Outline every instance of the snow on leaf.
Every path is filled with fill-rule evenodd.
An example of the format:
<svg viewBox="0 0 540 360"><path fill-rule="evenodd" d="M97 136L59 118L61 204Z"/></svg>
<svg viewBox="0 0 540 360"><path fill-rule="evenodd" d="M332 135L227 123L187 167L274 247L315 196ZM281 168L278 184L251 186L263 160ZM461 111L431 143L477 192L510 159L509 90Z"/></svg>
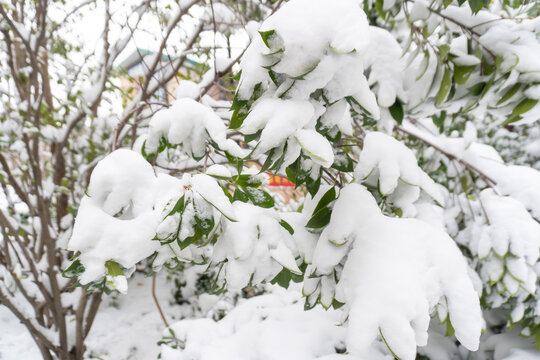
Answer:
<svg viewBox="0 0 540 360"><path fill-rule="evenodd" d="M335 299L344 303L349 315L347 349L351 354L365 355L378 335L382 333L387 344L398 357L405 360L414 359L416 355L416 346L426 345L430 310L439 302L447 302L451 320L457 338L467 348L476 351L483 323L478 296L469 277L467 264L452 239L440 229L415 219L399 219L386 217L381 213L373 196L362 185L350 184L341 190L340 196L335 203L330 224L324 230L315 250L312 267L319 273L328 273L332 268L344 262L343 270L335 287ZM345 246L334 246L329 239L348 244Z"/></svg>
<svg viewBox="0 0 540 360"><path fill-rule="evenodd" d="M330 167L334 161L334 156L332 147L328 140L314 130L300 129L295 132L295 137L302 148L313 160L315 162L326 168Z"/></svg>
<svg viewBox="0 0 540 360"><path fill-rule="evenodd" d="M280 223L281 218L272 210L237 201L232 204L238 220L237 222L224 221L222 234L215 245L212 261L218 263L227 260L224 266L223 277L227 284L227 289L240 289L248 285L251 281L255 284L264 281L271 281L284 267L296 274L301 273L295 261L296 248L291 235Z"/></svg>
<svg viewBox="0 0 540 360"><path fill-rule="evenodd" d="M415 212L413 204L419 197L419 191L415 187L423 190L440 204L444 204L444 198L434 181L418 166L416 158L410 149L400 142L392 137L379 132L370 132L365 137L364 144L355 173L356 180L374 186L378 184L383 195L392 194L391 201L406 212L405 216L414 216Z"/></svg>

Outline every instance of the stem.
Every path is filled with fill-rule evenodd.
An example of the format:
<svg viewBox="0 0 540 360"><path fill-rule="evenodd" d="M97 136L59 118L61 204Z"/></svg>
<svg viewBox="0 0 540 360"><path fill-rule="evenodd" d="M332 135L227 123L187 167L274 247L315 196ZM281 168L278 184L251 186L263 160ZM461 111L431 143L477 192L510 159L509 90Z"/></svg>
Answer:
<svg viewBox="0 0 540 360"><path fill-rule="evenodd" d="M165 326L168 328L170 327L163 312L156 295L155 289L156 287L156 274L154 274L152 278L152 296L159 313Z"/></svg>

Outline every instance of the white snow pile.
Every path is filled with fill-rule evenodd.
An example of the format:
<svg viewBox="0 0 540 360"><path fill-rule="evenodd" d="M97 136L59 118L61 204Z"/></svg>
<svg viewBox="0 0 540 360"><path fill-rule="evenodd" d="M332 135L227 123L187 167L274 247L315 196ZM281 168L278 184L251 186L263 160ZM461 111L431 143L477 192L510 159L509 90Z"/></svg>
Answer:
<svg viewBox="0 0 540 360"><path fill-rule="evenodd" d="M499 307L508 301L509 297L516 297L520 306L516 307L517 311L513 311L510 320L514 323L522 319L525 308L522 304L528 296L536 293L537 275L536 267L540 254L540 224L534 220L520 202L510 197L497 195L492 189L486 189L480 193L478 201L472 203L471 209L476 213L468 215L474 219L466 229L458 234L457 241L467 246L479 260L479 273L485 284L492 284L493 287L486 286L487 298L493 308Z"/></svg>
<svg viewBox="0 0 540 360"><path fill-rule="evenodd" d="M189 261L199 260L205 255L200 243L195 246L180 248L180 243L187 241L195 235L196 225L207 230L207 236L202 241L213 236L222 220L235 221L235 210L215 179L205 174L190 175L186 173L181 180L165 174L155 175L152 166L139 154L133 151L121 149L112 153L99 162L92 174L87 194L81 201L71 238L68 245L68 250L81 252L78 259L85 269L80 278L81 285L104 278L108 271L106 265L107 261L113 261L128 270L134 267L136 263L158 251L158 255L154 261L154 266L158 267L173 257ZM122 285L120 291L127 291Z"/></svg>
<svg viewBox="0 0 540 360"><path fill-rule="evenodd" d="M237 201L233 205L238 222L224 222L223 231L214 248L212 262L219 263L227 260L221 273L222 279L226 280L228 290L239 290L251 283L256 284L272 280L284 267L297 275L302 274L296 263L292 250L296 248L295 242L291 235L280 223L281 219L275 211Z"/></svg>
<svg viewBox="0 0 540 360"><path fill-rule="evenodd" d="M86 271L80 276L80 283L85 284L103 277L106 271L105 262L112 259L128 270L139 261L150 255L159 247L159 243L151 241L154 236L159 220L159 214L153 210L157 180L152 167L141 155L131 151L121 149L112 153L98 163L92 174L86 196L81 200L71 239L68 245L68 250L82 252L79 258Z"/></svg>
<svg viewBox="0 0 540 360"><path fill-rule="evenodd" d="M246 118L240 130L245 134L254 134L262 130L258 143L251 156L257 156L277 147L281 147L281 152L286 151L282 167L286 167L296 160L302 149L316 164L326 167L330 167L335 159L330 142L314 129L316 116L313 104L308 101L286 100L271 98L263 98L256 102L252 110Z"/></svg>
<svg viewBox="0 0 540 360"><path fill-rule="evenodd" d="M372 89L376 94L378 104L382 107L388 108L393 105L397 97L401 98L405 103L407 100L407 95L404 89L405 62L402 56L402 49L392 34L384 29L374 26L369 26L369 43L366 49L363 53L363 61L365 69L369 71L368 82Z"/></svg>
<svg viewBox="0 0 540 360"><path fill-rule="evenodd" d="M355 172L356 181L363 182L369 185L378 187L383 195L388 195L389 203L402 209L404 217L414 217L417 212L413 203L420 197L420 188L440 204L444 204L444 198L438 186L418 165L414 153L402 143L391 136L378 132L370 132L365 136L363 146Z"/></svg>
<svg viewBox="0 0 540 360"><path fill-rule="evenodd" d="M478 40L481 45L503 59L500 67L502 71L508 71L514 68L519 72L521 77L528 82L538 81L540 78L540 65L537 60L540 55L540 45L534 33L540 29L537 19L522 19L518 22L510 19L502 19L497 15L484 10L479 12L477 15L473 15L468 7L460 7L451 5L441 12L443 15L467 26L474 26L476 32L480 34ZM448 22L448 26L452 29L457 28L452 22Z"/></svg>
<svg viewBox="0 0 540 360"><path fill-rule="evenodd" d="M296 160L301 150L310 157L316 166L330 167L335 159L329 142L323 135L334 137L339 132L348 135L352 135L351 105L356 111L369 114L377 120L380 116L379 104L369 85L373 86L384 106L392 106L397 95L403 95L401 88L401 61L395 59L400 52L399 45L380 29L370 29L365 14L356 0L333 1L327 0L295 0L286 3L259 28L260 36L254 37L241 62L241 77L235 101L236 113L244 116L243 123L238 125L241 132L247 135L257 135L259 139L253 157L274 149L273 160L284 158L284 167ZM365 75L365 70L370 72L369 82ZM319 132L315 131L316 125L320 126Z"/></svg>
<svg viewBox="0 0 540 360"><path fill-rule="evenodd" d="M374 94L370 91L364 72L362 54L369 41L369 28L367 19L358 2L353 0L346 0L337 2L328 0L295 0L284 4L280 10L263 22L259 30L264 36L254 38L241 63L242 75L238 93L241 99L249 99L256 85L262 83L262 88L274 96L285 96L300 100L308 100L311 94L321 88L329 103L351 96L377 119L380 114ZM269 76L267 68L275 74L275 83Z"/></svg>
<svg viewBox="0 0 540 360"><path fill-rule="evenodd" d="M373 196L360 184L350 184L341 190L340 196L335 202L329 225L323 230L314 253L312 263L308 268L303 292L308 296L334 299L345 304L348 316L347 350L354 355L366 356L372 343L380 336L394 355L402 359L415 359L417 346L426 345L431 312L440 302L448 309L449 317L457 338L467 349L474 350L478 348L483 322L478 296L469 277L467 263L452 239L440 229L415 219L399 219L387 217L382 214ZM338 279L335 289L324 285L317 275L329 275ZM334 271L341 262L343 266L341 273Z"/></svg>
<svg viewBox="0 0 540 360"><path fill-rule="evenodd" d="M272 293L247 299L235 307L226 317L218 322L208 319L182 320L170 326L177 341L161 346L161 359L166 360L262 359L273 360L291 359L306 360L368 360L389 360L393 357L383 355L376 349L371 350L369 357L361 358L350 355L338 354L337 350L345 350L343 341L347 328L338 325L340 320L340 312L334 310L326 311L320 308L304 311L301 296L298 291L274 289ZM171 337L171 333L167 330L162 334L166 337ZM179 348L173 348L171 344L180 344Z"/></svg>
<svg viewBox="0 0 540 360"><path fill-rule="evenodd" d="M409 132L420 138L437 145L446 152L458 159L463 160L477 169L494 181L498 192L502 195L507 195L521 202L531 213L537 220L540 220L540 171L534 169L526 166L510 165L505 164L503 160L494 148L490 146L476 141L476 137L454 137L452 138L439 135L435 136L427 131L423 130L409 122L405 121L402 126ZM448 162L448 160L442 159L441 160Z"/></svg>
<svg viewBox="0 0 540 360"><path fill-rule="evenodd" d="M217 145L217 148L227 152L236 157L243 157L247 154L232 140L226 138L226 127L222 119L210 108L200 103L189 97L186 97L175 100L171 107L159 111L154 114L149 124L148 134L144 149L147 154L156 154L164 138L169 145L181 145L184 152L190 154L196 159L202 158L206 153L207 144L211 141ZM186 92L179 90L178 95L191 96L194 90L184 86Z"/></svg>

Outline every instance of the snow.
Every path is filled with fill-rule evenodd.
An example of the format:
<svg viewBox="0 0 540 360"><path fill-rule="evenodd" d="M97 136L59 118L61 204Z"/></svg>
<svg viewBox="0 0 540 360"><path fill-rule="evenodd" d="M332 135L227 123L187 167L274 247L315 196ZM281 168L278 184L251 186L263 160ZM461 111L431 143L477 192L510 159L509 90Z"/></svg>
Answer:
<svg viewBox="0 0 540 360"><path fill-rule="evenodd" d="M504 163L501 157L493 147L476 141L476 136L470 136L469 139L457 137L452 138L443 136L435 136L428 132L417 127L406 121L403 126L407 131L438 146L448 153L457 158L465 161L479 170L495 181L497 190L503 195L507 195L512 197L522 203L532 214L535 218L540 219L540 172L532 168L525 166L513 165Z"/></svg>
<svg viewBox="0 0 540 360"><path fill-rule="evenodd" d="M183 149L186 153L191 154L196 158L202 158L206 153L206 145L210 140L215 142L219 148L237 157L243 157L248 154L240 148L234 141L226 138L226 128L224 123L220 117L209 107L200 103L189 97L184 97L174 101L171 107L166 109L161 110L154 114L149 124L148 135L145 146L145 150L147 154L155 154L159 148L162 138L165 138L170 145L177 145L181 144Z"/></svg>
<svg viewBox="0 0 540 360"><path fill-rule="evenodd" d="M262 129L261 136L253 156L264 153L271 149L280 145L290 137L294 135L296 131L313 122L315 113L312 104L308 101L285 100L269 98L263 98L255 103L253 109L246 118L240 130L245 134L253 134Z"/></svg>
<svg viewBox="0 0 540 360"><path fill-rule="evenodd" d="M535 269L540 253L540 224L534 220L520 202L510 197L498 195L491 189L481 191L478 202L471 202L471 209L475 212L468 215L472 220L468 226L455 238L458 242L467 246L473 254L479 258L478 273L486 285L486 300L494 307L499 307L511 297L515 297L522 303L529 295L536 292L537 273ZM517 321L522 318L523 314L517 305L511 316L512 321Z"/></svg>
<svg viewBox="0 0 540 360"><path fill-rule="evenodd" d="M414 154L402 143L391 136L378 132L368 132L364 139L364 143L355 172L355 177L357 181L366 183L373 186L378 186L383 195L390 195L389 201L402 209L405 216L410 217L415 215L416 211L413 204L419 197L420 193L419 189L423 190L440 204L444 204L444 199L437 185L418 165Z"/></svg>
<svg viewBox="0 0 540 360"><path fill-rule="evenodd" d="M215 165L211 165L206 171L207 176L208 175L225 178L230 178L232 175L229 169L226 167L222 165L218 164L213 164Z"/></svg>
<svg viewBox="0 0 540 360"><path fill-rule="evenodd" d="M233 205L238 221L234 222L226 221L223 225L223 232L214 247L212 262L218 264L226 260L222 274L229 290L237 290L246 286L250 283L256 284L273 279L284 267L297 274L301 273L293 257L294 242L289 232L279 224L280 219L275 211L258 207L250 204L237 201Z"/></svg>
<svg viewBox="0 0 540 360"><path fill-rule="evenodd" d="M336 348L340 346L344 329L335 325L339 322L339 313L335 311L326 311L319 309L304 312L300 294L296 292L277 292L259 296L242 302L223 319L217 322L208 319L186 320L175 323L172 328L177 338L185 343L184 350L174 350L163 344L161 357L165 360L178 360L189 359L198 360L229 359L263 359L273 360L294 358L307 360L318 359L324 355L335 354Z"/></svg>
<svg viewBox="0 0 540 360"><path fill-rule="evenodd" d="M191 81L187 80L180 80L177 85L174 92L176 99L187 98L198 99L200 94L201 86Z"/></svg>
<svg viewBox="0 0 540 360"><path fill-rule="evenodd" d="M379 118L379 111L375 96L370 90L365 77L362 55L369 41L369 27L366 17L357 1L347 0L336 2L328 0L296 0L284 4L281 9L263 22L259 31L271 35L267 37L268 47L261 37L255 37L246 52L240 64L242 72L238 94L241 99L249 99L255 86L260 83L269 96L289 98L299 100L307 100L314 91L322 88L329 103L351 96L375 118ZM266 68L271 68L278 78L284 80L276 86L269 77Z"/></svg>
<svg viewBox="0 0 540 360"><path fill-rule="evenodd" d="M407 98L406 94L403 88L404 82L405 63L402 54L402 49L394 37L387 31L379 27L369 26L369 36L370 40L366 50L363 54L363 60L366 70L369 71L368 83L376 94L378 104L382 107L389 107L394 104L397 96L406 102Z"/></svg>
<svg viewBox="0 0 540 360"><path fill-rule="evenodd" d="M79 258L85 270L79 279L83 285L106 276L105 263L109 260L115 261L125 269L129 269L139 262L158 251L158 257L154 263L157 268L173 257L190 261L199 260L204 254L204 249L191 247L181 250L176 241L164 247L153 238L157 235L160 240L178 239L183 240L194 235L195 215L200 219L213 218L216 225L221 221L236 221L235 209L215 179L205 174L185 175L180 180L165 174L155 175L152 167L141 155L133 151L121 149L112 153L99 162L91 176L88 194L81 201L68 249L72 251L81 251ZM126 278L108 276L107 280L119 290L127 291ZM170 213L181 196L185 197L185 207L181 213ZM218 166L213 169L224 173Z"/></svg>
<svg viewBox="0 0 540 360"><path fill-rule="evenodd" d="M438 228L414 219L401 219L389 218L381 214L377 204L371 194L359 184L351 184L342 189L334 207L329 225L323 230L313 256L313 263L306 272L311 273L310 268L318 275L326 274L343 260L344 267L332 297L344 303L349 312L348 319L347 349L352 354L364 355L380 332L391 350L402 359L414 359L417 346L426 345L430 310L438 303L445 300L449 308L450 318L458 339L465 347L475 351L478 347L478 341L483 324L478 296L469 277L466 262L452 239ZM348 246L352 249L344 260ZM304 287L304 293L312 292ZM325 291L333 291L330 286ZM321 292L321 300L325 295Z"/></svg>
<svg viewBox="0 0 540 360"><path fill-rule="evenodd" d="M314 130L298 129L295 134L296 139L304 151L306 153L312 158L315 163L327 168L333 164L334 160L334 156L332 147L328 140L316 131Z"/></svg>
<svg viewBox="0 0 540 360"><path fill-rule="evenodd" d="M150 241L154 236L158 220L156 214L153 210L154 196L153 190L156 185L156 179L152 168L141 155L131 151L122 149L114 152L99 162L93 172L86 196L81 200L71 239L67 248L72 251L81 251L80 260L85 269L85 273L79 278L83 285L105 276L105 268L104 263L108 260L114 260L125 268L130 268L142 259L152 254L158 247L160 243Z"/></svg>

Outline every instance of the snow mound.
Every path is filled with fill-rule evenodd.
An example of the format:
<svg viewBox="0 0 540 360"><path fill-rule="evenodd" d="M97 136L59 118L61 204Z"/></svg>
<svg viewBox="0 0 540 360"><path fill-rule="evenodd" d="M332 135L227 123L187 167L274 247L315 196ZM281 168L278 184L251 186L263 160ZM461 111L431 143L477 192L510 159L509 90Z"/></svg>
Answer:
<svg viewBox="0 0 540 360"><path fill-rule="evenodd" d="M311 278L306 280L303 291L307 295L317 293L321 300L330 298L345 304L348 314L347 350L354 355L365 355L379 334L391 351L403 360L415 359L417 346L426 345L431 311L440 302L446 303L449 310L449 317L459 341L470 350L477 350L483 322L478 296L469 277L467 263L452 239L440 229L415 219L399 219L387 217L381 213L373 196L360 184L351 184L343 188L335 203L329 225L323 230L313 256L313 263L306 271ZM328 275L337 280L334 290L324 277L317 279L316 275ZM343 264L342 273L333 272L339 263Z"/></svg>

